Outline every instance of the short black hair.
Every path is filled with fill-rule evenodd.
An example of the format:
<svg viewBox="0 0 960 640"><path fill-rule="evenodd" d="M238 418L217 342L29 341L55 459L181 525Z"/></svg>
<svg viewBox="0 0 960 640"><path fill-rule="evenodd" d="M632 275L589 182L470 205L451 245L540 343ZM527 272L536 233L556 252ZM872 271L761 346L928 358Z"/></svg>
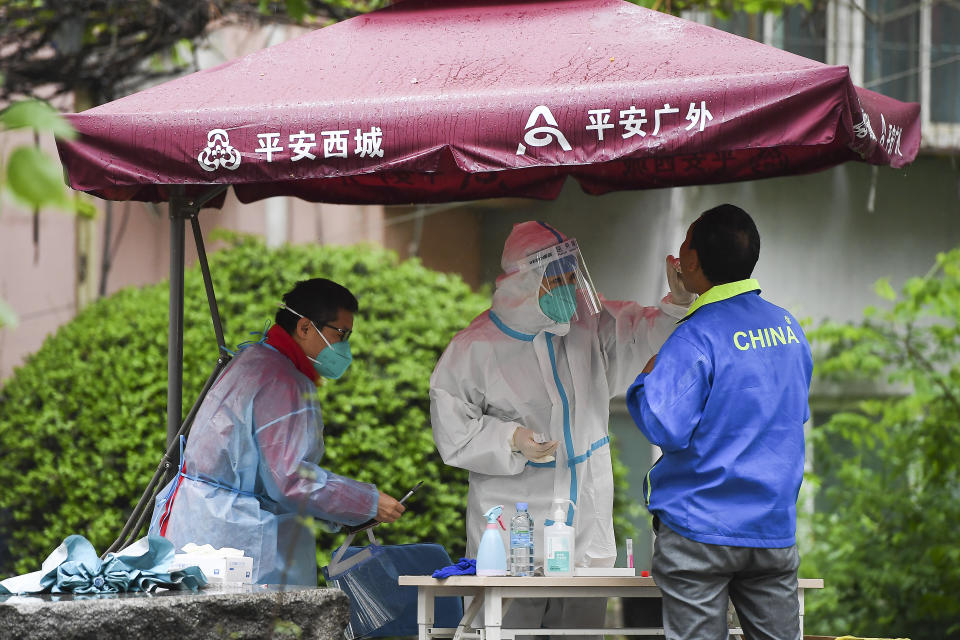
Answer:
<svg viewBox="0 0 960 640"><path fill-rule="evenodd" d="M320 329L324 325L334 321L341 309L354 313L358 311L358 302L354 295L345 287L330 280L321 277L297 282L293 289L283 296L283 303L310 320ZM294 335L299 317L286 309L278 309L274 321L290 334Z"/></svg>
<svg viewBox="0 0 960 640"><path fill-rule="evenodd" d="M759 258L760 244L759 233L752 217L739 207L729 204L723 204L706 211L695 221L692 230L690 247L697 252L698 258L705 277L713 284L722 284L746 279L750 277Z"/></svg>

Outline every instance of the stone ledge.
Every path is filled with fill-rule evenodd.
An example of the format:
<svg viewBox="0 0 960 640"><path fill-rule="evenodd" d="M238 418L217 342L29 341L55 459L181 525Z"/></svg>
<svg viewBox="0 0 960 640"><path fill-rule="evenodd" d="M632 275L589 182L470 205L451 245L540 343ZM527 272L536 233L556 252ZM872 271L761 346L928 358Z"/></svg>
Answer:
<svg viewBox="0 0 960 640"><path fill-rule="evenodd" d="M50 595L0 598L0 640L65 640L96 639L155 640L159 638L177 638L185 640L343 640L343 631L349 620L349 599L338 589L286 588L254 585L239 589L204 589L197 593L168 591L155 594L120 594L94 597Z"/></svg>

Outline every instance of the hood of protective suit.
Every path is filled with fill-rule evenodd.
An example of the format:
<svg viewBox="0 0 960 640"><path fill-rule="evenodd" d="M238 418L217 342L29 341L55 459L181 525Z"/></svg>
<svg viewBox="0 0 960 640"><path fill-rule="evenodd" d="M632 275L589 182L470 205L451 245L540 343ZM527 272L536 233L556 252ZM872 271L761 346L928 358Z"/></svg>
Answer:
<svg viewBox="0 0 960 640"><path fill-rule="evenodd" d="M570 323L558 323L546 316L539 306L539 295L543 274L543 269L517 270L517 264L529 255L567 240L566 236L546 223L536 220L515 224L505 243L501 263L504 273L498 277L492 303L492 310L508 327L518 332L535 335L544 330L556 335L566 335L569 331Z"/></svg>

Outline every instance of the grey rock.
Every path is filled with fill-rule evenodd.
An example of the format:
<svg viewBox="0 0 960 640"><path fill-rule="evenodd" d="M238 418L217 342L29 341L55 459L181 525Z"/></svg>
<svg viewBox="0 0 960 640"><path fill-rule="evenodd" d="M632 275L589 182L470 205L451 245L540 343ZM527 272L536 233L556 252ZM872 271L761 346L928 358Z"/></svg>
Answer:
<svg viewBox="0 0 960 640"><path fill-rule="evenodd" d="M0 598L0 640L65 640L96 639L153 640L167 638L190 640L343 640L343 631L349 620L349 600L341 590L320 588L279 588L253 585L238 589L222 590L204 589L197 593L179 591L154 594L122 594L92 597L50 595Z"/></svg>

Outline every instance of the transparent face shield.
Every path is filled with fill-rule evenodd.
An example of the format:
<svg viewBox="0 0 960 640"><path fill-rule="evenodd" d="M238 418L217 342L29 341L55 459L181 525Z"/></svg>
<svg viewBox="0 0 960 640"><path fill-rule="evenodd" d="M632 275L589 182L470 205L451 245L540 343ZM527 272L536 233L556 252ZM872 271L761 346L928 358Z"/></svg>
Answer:
<svg viewBox="0 0 960 640"><path fill-rule="evenodd" d="M535 271L541 277L538 294L541 311L554 322L562 323L574 321L599 313L602 307L576 240L569 239L556 245L549 247L527 257L511 271Z"/></svg>

